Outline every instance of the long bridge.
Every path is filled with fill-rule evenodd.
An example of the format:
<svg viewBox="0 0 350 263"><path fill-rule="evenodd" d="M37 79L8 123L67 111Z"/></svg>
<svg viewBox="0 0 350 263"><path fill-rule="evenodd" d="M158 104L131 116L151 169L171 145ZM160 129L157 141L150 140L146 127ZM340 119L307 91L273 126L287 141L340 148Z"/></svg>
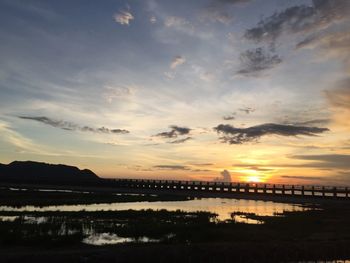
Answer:
<svg viewBox="0 0 350 263"><path fill-rule="evenodd" d="M295 185L279 184L257 183L246 183L224 182L191 181L165 180L132 179L131 179L108 179L108 181L113 181L113 185L119 188L128 189L144 189L162 191L182 192L201 193L209 193L213 194L217 193L229 195L229 194L236 195L240 194L260 196L301 197L333 198L342 199L350 199L350 187L321 186L309 185Z"/></svg>

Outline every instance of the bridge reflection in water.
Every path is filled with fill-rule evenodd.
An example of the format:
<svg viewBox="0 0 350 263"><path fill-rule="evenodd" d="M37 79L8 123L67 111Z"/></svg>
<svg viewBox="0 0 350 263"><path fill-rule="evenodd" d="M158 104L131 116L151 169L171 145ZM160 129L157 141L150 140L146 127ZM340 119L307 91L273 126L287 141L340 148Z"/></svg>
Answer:
<svg viewBox="0 0 350 263"><path fill-rule="evenodd" d="M320 186L310 185L296 185L276 184L254 183L238 183L195 181L160 180L134 179L108 179L112 181L114 186L122 188L141 189L164 190L211 193L241 194L245 194L267 196L276 196L307 197L331 198L350 199L350 191L349 187Z"/></svg>

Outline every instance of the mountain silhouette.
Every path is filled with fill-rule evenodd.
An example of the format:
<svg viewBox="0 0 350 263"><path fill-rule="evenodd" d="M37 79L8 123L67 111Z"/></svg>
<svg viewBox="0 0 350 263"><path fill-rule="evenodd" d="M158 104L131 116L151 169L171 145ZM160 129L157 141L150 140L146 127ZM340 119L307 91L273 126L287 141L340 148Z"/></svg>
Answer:
<svg viewBox="0 0 350 263"><path fill-rule="evenodd" d="M90 170L86 169L82 170L74 166L70 166L61 164L51 164L39 162L27 161L15 161L8 164L0 164L0 181L5 181L39 183L43 182L48 183L69 183L90 182L99 181L100 178L94 173Z"/></svg>

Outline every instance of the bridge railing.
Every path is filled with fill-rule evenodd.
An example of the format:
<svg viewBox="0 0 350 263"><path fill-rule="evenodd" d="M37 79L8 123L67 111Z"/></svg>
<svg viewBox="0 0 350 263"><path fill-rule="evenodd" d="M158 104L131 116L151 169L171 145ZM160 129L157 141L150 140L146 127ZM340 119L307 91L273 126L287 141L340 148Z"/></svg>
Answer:
<svg viewBox="0 0 350 263"><path fill-rule="evenodd" d="M350 198L350 187L341 186L337 186L303 185L277 184L263 183L252 183L230 182L197 181L169 180L139 179L111 179L118 187L135 188L149 188L169 190L205 191L210 192L244 193L249 194L279 195L282 196L306 196L323 197Z"/></svg>

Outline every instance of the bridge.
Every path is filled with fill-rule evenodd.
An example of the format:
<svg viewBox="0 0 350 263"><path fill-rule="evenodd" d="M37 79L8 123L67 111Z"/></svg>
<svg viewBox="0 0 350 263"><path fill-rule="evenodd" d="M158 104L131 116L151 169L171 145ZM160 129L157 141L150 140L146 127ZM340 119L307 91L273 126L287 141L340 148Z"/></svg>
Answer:
<svg viewBox="0 0 350 263"><path fill-rule="evenodd" d="M334 198L350 200L350 187L323 186L307 185L267 184L269 183L239 183L196 181L161 180L133 179L108 179L113 182L113 185L119 188L132 189L145 189L161 191L183 192L200 193L209 193L213 194L218 193L224 193L227 195L231 194L236 196L240 194L260 196L301 197Z"/></svg>

